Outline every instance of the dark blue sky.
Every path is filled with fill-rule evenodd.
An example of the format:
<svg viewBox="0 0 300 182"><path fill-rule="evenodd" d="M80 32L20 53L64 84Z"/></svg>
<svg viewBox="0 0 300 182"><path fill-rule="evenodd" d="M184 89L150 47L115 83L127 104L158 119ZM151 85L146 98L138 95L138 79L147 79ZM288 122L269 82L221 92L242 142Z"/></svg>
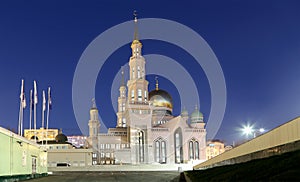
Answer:
<svg viewBox="0 0 300 182"><path fill-rule="evenodd" d="M204 38L211 47L218 58L224 73L227 89L227 103L225 115L217 137L229 143L240 140L241 136L236 129L246 122L256 123L256 126L271 129L298 116L300 112L300 86L299 82L300 74L300 4L297 0L277 1L240 1L236 0L226 1L150 1L146 2L138 1L73 1L17 1L1 2L0 7L0 118L0 126L17 130L18 118L20 84L22 77L25 81L26 97L29 98L29 91L33 86L33 80L37 80L39 93L48 86L52 87L53 108L50 118L50 127L61 128L68 135L80 133L74 116L72 104L72 83L74 71L82 53L92 40L104 31L113 26L132 19L133 10L138 10L140 18L163 18L179 22L191 28ZM201 109L205 117L209 115L211 102L209 84L201 67L196 65L192 57L183 50L174 45L158 41L144 40L143 54L160 54L168 56L178 61L192 74L197 85L201 100ZM96 97L101 116L108 127L115 127L115 117L110 97L110 90L112 81L120 66L127 62L131 52L129 44L123 46L110 57L99 74L96 87ZM172 94L175 106L173 114L179 114L181 109L178 93L172 83L165 78L160 78L160 87ZM154 75L149 75L149 90L154 89ZM28 127L29 114L29 106L25 111L25 127ZM38 112L38 118L42 117L39 107ZM89 120L87 112L86 122Z"/></svg>

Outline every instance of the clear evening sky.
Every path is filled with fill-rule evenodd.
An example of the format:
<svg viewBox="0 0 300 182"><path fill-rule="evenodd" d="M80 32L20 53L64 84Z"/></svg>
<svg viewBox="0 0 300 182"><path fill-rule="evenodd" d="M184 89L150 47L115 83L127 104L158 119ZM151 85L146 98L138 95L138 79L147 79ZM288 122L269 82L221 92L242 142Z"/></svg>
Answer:
<svg viewBox="0 0 300 182"><path fill-rule="evenodd" d="M38 113L38 118L41 118L41 92L51 85L53 108L50 115L50 128L62 128L66 135L80 134L73 111L72 102L72 84L74 72L81 55L90 42L100 34L111 27L126 21L133 19L132 11L137 10L140 18L163 18L178 22L191 28L204 38L217 56L224 73L227 90L227 103L225 115L220 129L216 137L229 143L243 139L236 129L246 122L255 123L256 127L271 129L300 115L300 101L299 97L300 89L300 2L296 0L244 1L235 0L223 1L121 1L52 1L10 1L0 3L0 115L0 126L17 131L19 106L19 100L21 79L25 79L25 87L27 103L29 103L29 90L33 88L33 80L37 81L39 94ZM206 118L209 114L211 105L209 84L202 69L188 53L176 46L162 41L143 40L143 54L161 54L172 58L180 63L192 74L197 86L201 100L201 110ZM128 61L130 54L130 43L117 50L106 62L98 76L96 88L96 99L100 114L107 127L116 127L116 118L110 98L112 82L120 67ZM166 90L173 96L174 104L174 114L179 115L181 108L178 93L175 86L166 78L160 78L160 88ZM154 75L148 75L149 91L155 88ZM25 107L25 127L29 127L29 107ZM196 103L191 103L187 107L190 114ZM89 118L86 113L86 126ZM38 127L42 124L38 119ZM127 75L129 70L124 70Z"/></svg>

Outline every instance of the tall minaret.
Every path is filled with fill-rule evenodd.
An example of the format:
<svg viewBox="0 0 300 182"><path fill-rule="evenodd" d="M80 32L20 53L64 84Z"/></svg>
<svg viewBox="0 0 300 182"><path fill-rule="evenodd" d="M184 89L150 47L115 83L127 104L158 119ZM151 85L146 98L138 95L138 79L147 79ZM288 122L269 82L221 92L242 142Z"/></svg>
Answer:
<svg viewBox="0 0 300 182"><path fill-rule="evenodd" d="M95 99L92 99L92 108L90 110L90 119L88 123L89 127L89 145L94 149L98 149L98 135L100 127L99 115L98 114L98 108L97 110Z"/></svg>
<svg viewBox="0 0 300 182"><path fill-rule="evenodd" d="M122 76L121 85L119 89L119 91L118 104L117 121L117 127L126 127L126 119L124 114L125 112L126 96L126 88L124 78L124 71L122 66L122 70L121 72Z"/></svg>
<svg viewBox="0 0 300 182"><path fill-rule="evenodd" d="M134 13L134 25L135 23L134 32L134 39L131 45L132 52L132 56L131 56L129 61L130 71L130 78L127 83L128 91L128 99L129 103L145 103L148 99L148 81L144 79L146 74L145 69L145 60L143 56L142 55L142 45L138 38L138 28L137 24L138 22L136 13Z"/></svg>

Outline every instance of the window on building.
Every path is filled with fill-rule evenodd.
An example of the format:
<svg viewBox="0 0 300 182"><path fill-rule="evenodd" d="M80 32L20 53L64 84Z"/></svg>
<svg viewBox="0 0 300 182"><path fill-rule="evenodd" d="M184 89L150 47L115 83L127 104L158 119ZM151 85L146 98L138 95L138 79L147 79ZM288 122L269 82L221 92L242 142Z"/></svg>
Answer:
<svg viewBox="0 0 300 182"><path fill-rule="evenodd" d="M125 109L125 103L122 103L122 110L124 113Z"/></svg>
<svg viewBox="0 0 300 182"><path fill-rule="evenodd" d="M100 155L101 158L104 158L105 157L105 153L101 152Z"/></svg>
<svg viewBox="0 0 300 182"><path fill-rule="evenodd" d="M137 69L139 70L137 70L138 72L137 71L138 75L138 79L142 78L141 77L140 72L140 68L139 65Z"/></svg>
<svg viewBox="0 0 300 182"><path fill-rule="evenodd" d="M139 156L139 162L144 162L144 130L143 132L142 130L138 132L138 140Z"/></svg>
<svg viewBox="0 0 300 182"><path fill-rule="evenodd" d="M182 133L181 128L180 128L176 129L176 130L174 134L174 136L175 146L174 144L175 150L175 163L183 163L183 156L182 141Z"/></svg>
<svg viewBox="0 0 300 182"><path fill-rule="evenodd" d="M145 101L147 101L147 97L148 95L146 89L144 92L144 97Z"/></svg>
<svg viewBox="0 0 300 182"><path fill-rule="evenodd" d="M166 143L164 140L163 142L161 138L160 138L156 140L155 143L155 161L161 163L166 163Z"/></svg>
<svg viewBox="0 0 300 182"><path fill-rule="evenodd" d="M161 143L161 163L166 163L166 143L167 142L163 141Z"/></svg>
<svg viewBox="0 0 300 182"><path fill-rule="evenodd" d="M140 89L138 89L138 101L142 101L142 90Z"/></svg>
<svg viewBox="0 0 300 182"><path fill-rule="evenodd" d="M122 118L122 127L126 127L126 118Z"/></svg>
<svg viewBox="0 0 300 182"><path fill-rule="evenodd" d="M135 70L133 66L132 71L132 76L134 80L135 78Z"/></svg>
<svg viewBox="0 0 300 182"><path fill-rule="evenodd" d="M155 143L155 150L156 162L160 162L160 143L161 142L157 141Z"/></svg>
<svg viewBox="0 0 300 182"><path fill-rule="evenodd" d="M134 90L131 90L131 99L134 100Z"/></svg>
<svg viewBox="0 0 300 182"><path fill-rule="evenodd" d="M193 141L190 141L189 144L189 157L192 161L194 158L194 152Z"/></svg>
<svg viewBox="0 0 300 182"><path fill-rule="evenodd" d="M195 141L195 159L200 159L199 156L199 145L198 141Z"/></svg>

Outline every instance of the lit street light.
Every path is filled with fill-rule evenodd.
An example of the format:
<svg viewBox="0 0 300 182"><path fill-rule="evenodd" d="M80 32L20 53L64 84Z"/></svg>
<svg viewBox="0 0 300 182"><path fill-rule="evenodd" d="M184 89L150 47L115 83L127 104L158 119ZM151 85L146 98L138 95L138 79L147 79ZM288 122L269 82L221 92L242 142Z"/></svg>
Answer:
<svg viewBox="0 0 300 182"><path fill-rule="evenodd" d="M252 134L253 132L253 126L247 125L248 126L244 126L242 130L244 135L248 136Z"/></svg>
<svg viewBox="0 0 300 182"><path fill-rule="evenodd" d="M257 135L260 135L265 132L265 129L263 128L256 129L255 130L254 125L252 125L246 124L248 125L244 125L242 129L241 128L242 134L247 136L247 138L252 135L254 139Z"/></svg>

